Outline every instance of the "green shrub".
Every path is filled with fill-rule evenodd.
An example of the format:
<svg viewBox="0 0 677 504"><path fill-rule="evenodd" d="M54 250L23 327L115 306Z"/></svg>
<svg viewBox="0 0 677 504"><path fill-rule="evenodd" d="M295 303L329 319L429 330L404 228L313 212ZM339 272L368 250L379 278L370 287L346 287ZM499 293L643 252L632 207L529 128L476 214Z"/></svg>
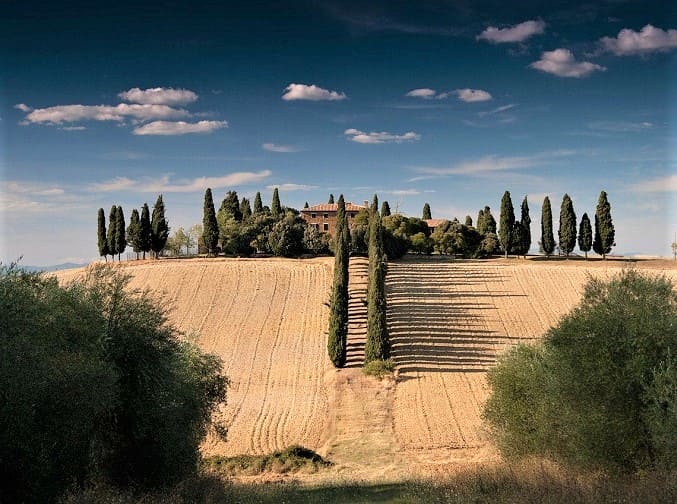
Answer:
<svg viewBox="0 0 677 504"><path fill-rule="evenodd" d="M677 422L677 403L674 383L677 349L677 296L669 279L627 270L607 282L591 279L587 284L581 304L547 333L542 343L534 348L519 346L507 354L489 374L489 382L493 390L484 413L494 432L502 452L507 456L545 455L564 462L624 471L660 466L674 468L677 450L674 433Z"/></svg>
<svg viewBox="0 0 677 504"><path fill-rule="evenodd" d="M393 373L394 369L394 364L391 358L386 360L373 360L368 362L363 366L363 370L364 374L374 376L380 379L384 377Z"/></svg>
<svg viewBox="0 0 677 504"><path fill-rule="evenodd" d="M241 455L232 457L214 456L208 458L203 462L203 467L218 474L227 476L244 475L255 475L267 472L282 474L302 471L313 473L332 464L310 449L298 445L294 445L282 450L264 455Z"/></svg>

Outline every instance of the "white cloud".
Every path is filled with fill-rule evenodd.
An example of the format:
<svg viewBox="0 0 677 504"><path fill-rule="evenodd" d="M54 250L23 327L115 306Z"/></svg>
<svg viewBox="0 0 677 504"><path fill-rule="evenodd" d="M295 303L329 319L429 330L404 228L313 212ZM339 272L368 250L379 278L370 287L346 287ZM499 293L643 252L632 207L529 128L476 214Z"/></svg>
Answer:
<svg viewBox="0 0 677 504"><path fill-rule="evenodd" d="M615 55L622 56L644 54L654 52L664 52L677 48L677 30L673 29L663 30L648 24L638 32L626 28L619 31L617 37L604 37L600 40L600 44L604 50L614 53Z"/></svg>
<svg viewBox="0 0 677 504"><path fill-rule="evenodd" d="M496 27L487 27L482 33L477 36L477 40L485 40L494 43L509 43L522 42L532 36L538 34L542 34L547 24L541 20L530 20L512 26L500 29Z"/></svg>
<svg viewBox="0 0 677 504"><path fill-rule="evenodd" d="M298 152L302 149L292 146L284 145L280 145L272 143L265 143L261 146L263 150L280 153L293 153Z"/></svg>
<svg viewBox="0 0 677 504"><path fill-rule="evenodd" d="M270 190L277 188L281 191L306 191L310 190L317 189L317 186L312 185L290 183L286 183L282 184L278 184L265 186Z"/></svg>
<svg viewBox="0 0 677 504"><path fill-rule="evenodd" d="M34 109L32 109L32 108L23 103L20 103L15 105L14 104L14 108L24 112L27 113Z"/></svg>
<svg viewBox="0 0 677 504"><path fill-rule="evenodd" d="M436 95L436 91L432 89L428 88L420 88L411 90L404 95L410 97L414 97L428 99L434 98Z"/></svg>
<svg viewBox="0 0 677 504"><path fill-rule="evenodd" d="M486 111L478 112L478 115L481 117L489 116L504 112L513 108L517 106L516 104L510 104L506 105L503 105L489 111Z"/></svg>
<svg viewBox="0 0 677 504"><path fill-rule="evenodd" d="M77 105L61 105L32 110L25 116L25 121L29 123L42 123L51 125L88 120L103 121L123 121L129 118L141 121L157 119L177 119L191 116L186 110L173 108L165 105L135 104L119 104L115 106L99 105L94 106L75 104Z"/></svg>
<svg viewBox="0 0 677 504"><path fill-rule="evenodd" d="M400 143L417 141L421 138L420 134L413 132L409 132L399 135L386 132L371 132L367 133L353 128L344 130L344 134L348 137L348 139L356 143L369 144Z"/></svg>
<svg viewBox="0 0 677 504"><path fill-rule="evenodd" d="M71 195L68 195L63 188L49 184L19 181L0 181L0 208L8 212L25 212L56 211L69 210L79 206L79 201Z"/></svg>
<svg viewBox="0 0 677 504"><path fill-rule="evenodd" d="M228 127L227 121L212 121L205 120L194 123L190 123L182 121L175 122L167 121L155 121L133 129L133 134L138 135L153 135L170 136L199 133L201 134L210 133L219 129Z"/></svg>
<svg viewBox="0 0 677 504"><path fill-rule="evenodd" d="M594 121L587 125L589 129L609 132L622 133L638 132L647 130L652 128L653 124L649 122L637 122L615 121Z"/></svg>
<svg viewBox="0 0 677 504"><path fill-rule="evenodd" d="M492 99L492 95L488 92L483 90L477 89L473 89L466 88L462 89L457 89L453 92L458 96L459 100L466 102L478 102L487 101Z"/></svg>
<svg viewBox="0 0 677 504"><path fill-rule="evenodd" d="M67 131L81 131L86 129L86 127L84 126L65 126L67 127L63 127L59 128L60 130Z"/></svg>
<svg viewBox="0 0 677 504"><path fill-rule="evenodd" d="M388 194L398 196L419 195L421 191L414 189L396 189L392 190L385 190L377 191L377 193L382 194Z"/></svg>
<svg viewBox="0 0 677 504"><path fill-rule="evenodd" d="M285 89L286 92L283 94L282 99L288 101L298 100L321 101L336 101L345 99L348 97L342 92L332 91L321 88L315 85L310 85L291 83Z"/></svg>
<svg viewBox="0 0 677 504"><path fill-rule="evenodd" d="M677 174L669 176L645 181L634 185L633 190L637 192L677 192Z"/></svg>
<svg viewBox="0 0 677 504"><path fill-rule="evenodd" d="M186 89L165 88L159 87L142 90L136 87L120 93L117 95L124 101L139 104L151 104L156 105L160 104L172 106L183 105L194 102L198 99L198 95L194 92Z"/></svg>
<svg viewBox="0 0 677 504"><path fill-rule="evenodd" d="M553 74L560 77L579 78L584 77L596 71L605 71L606 67L588 62L577 62L571 50L560 48L553 51L546 51L542 53L541 59L530 64L529 66L543 72Z"/></svg>
<svg viewBox="0 0 677 504"><path fill-rule="evenodd" d="M194 179L175 182L171 182L169 176L164 176L159 179L147 178L136 180L125 177L118 177L102 183L93 184L90 189L95 192L102 192L127 191L145 193L170 193L197 192L206 190L208 187L214 189L250 184L261 181L273 173L269 170L264 170L257 172L237 172L219 177L199 177Z"/></svg>

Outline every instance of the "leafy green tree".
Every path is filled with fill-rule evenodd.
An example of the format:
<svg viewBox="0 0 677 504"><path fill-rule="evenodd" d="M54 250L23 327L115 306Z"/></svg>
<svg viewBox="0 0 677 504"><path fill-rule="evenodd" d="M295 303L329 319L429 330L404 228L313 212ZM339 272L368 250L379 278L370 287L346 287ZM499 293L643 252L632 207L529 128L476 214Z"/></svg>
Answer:
<svg viewBox="0 0 677 504"><path fill-rule="evenodd" d="M347 225L344 196L340 194L338 202L335 241L335 255L334 276L330 306L330 314L328 334L328 351L329 357L335 367L344 367L346 360L346 350L348 327L348 308L349 296L348 292L349 272L349 242L347 236Z"/></svg>
<svg viewBox="0 0 677 504"><path fill-rule="evenodd" d="M320 232L315 226L306 226L303 239L303 247L308 252L316 255L329 253L331 246L331 237L328 233Z"/></svg>
<svg viewBox="0 0 677 504"><path fill-rule="evenodd" d="M258 214L262 212L263 212L263 208L261 196L260 192L257 192L254 199L254 203L253 210L254 214Z"/></svg>
<svg viewBox="0 0 677 504"><path fill-rule="evenodd" d="M97 242L98 246L99 254L105 258L107 263L107 256L109 253L108 242L106 234L105 214L103 208L98 209L97 236Z"/></svg>
<svg viewBox="0 0 677 504"><path fill-rule="evenodd" d="M486 230L484 234L488 233L492 233L497 235L497 224L495 219L492 214L489 206L484 206L484 218L485 226Z"/></svg>
<svg viewBox="0 0 677 504"><path fill-rule="evenodd" d="M555 246L553 231L553 225L551 207L550 201L548 196L545 196L542 207L541 222L541 246L546 256L550 256L554 252Z"/></svg>
<svg viewBox="0 0 677 504"><path fill-rule="evenodd" d="M242 215L242 219L246 221L247 220L251 217L252 213L251 205L249 199L244 197L243 197L240 203L240 211Z"/></svg>
<svg viewBox="0 0 677 504"><path fill-rule="evenodd" d="M140 218L139 214L137 209L133 209L130 218L130 223L127 229L127 243L132 246L133 251L136 253L136 259L139 260L139 254L141 250L139 246Z"/></svg>
<svg viewBox="0 0 677 504"><path fill-rule="evenodd" d="M113 262L118 252L116 239L117 233L117 229L116 229L118 221L117 218L117 212L118 208L115 204L111 208L109 215L109 224L108 228L107 237L108 250L112 257Z"/></svg>
<svg viewBox="0 0 677 504"><path fill-rule="evenodd" d="M383 230L381 218L378 212L378 200L375 194L370 211L369 266L368 294L367 335L365 347L365 364L375 360L387 360L390 356L390 345L386 317L386 296L385 291L386 261L383 243Z"/></svg>
<svg viewBox="0 0 677 504"><path fill-rule="evenodd" d="M466 215L465 220L465 226L470 227L474 226L473 225L473 221L471 216L470 215Z"/></svg>
<svg viewBox="0 0 677 504"><path fill-rule="evenodd" d="M236 191L228 191L219 209L219 213L224 212L230 215L234 220L238 222L242 221L243 216L240 208L240 204L238 196Z"/></svg>
<svg viewBox="0 0 677 504"><path fill-rule="evenodd" d="M484 214L484 210L480 209L478 213L478 216L476 222L476 228L478 232L482 235L486 234L487 230L486 229L486 224Z"/></svg>
<svg viewBox="0 0 677 504"><path fill-rule="evenodd" d="M203 227L202 237L205 248L206 247L208 256L215 255L216 256L219 236L219 229L215 212L211 188L206 188L203 207L203 220L202 229Z"/></svg>
<svg viewBox="0 0 677 504"><path fill-rule="evenodd" d="M430 255L433 250L433 244L431 238L427 236L422 231L411 236L411 246L412 250L419 254L423 254Z"/></svg>
<svg viewBox="0 0 677 504"><path fill-rule="evenodd" d="M334 199L334 195L332 194L329 195L328 204L333 204L335 203Z"/></svg>
<svg viewBox="0 0 677 504"><path fill-rule="evenodd" d="M155 257L158 258L165 245L169 235L169 227L165 218L165 209L162 194L160 194L157 199L152 211L151 226L151 249L154 253Z"/></svg>
<svg viewBox="0 0 677 504"><path fill-rule="evenodd" d="M607 192L601 191L595 213L595 237L593 243L593 250L605 258L615 244L615 230L611 216L610 205L607 198Z"/></svg>
<svg viewBox="0 0 677 504"><path fill-rule="evenodd" d="M491 426L499 447L505 456L516 457L535 455L547 456L557 461L581 466L628 472L658 467L673 471L677 466L677 443L674 436L677 419L677 291L667 277L656 277L634 270L625 270L608 281L592 279L586 285L581 303L548 332L542 342L534 346L517 345L489 371L488 378L492 393L485 407L484 416Z"/></svg>
<svg viewBox="0 0 677 504"><path fill-rule="evenodd" d="M589 250L591 250L593 238L592 235L592 229L590 220L586 213L584 213L581 220L579 229L578 238L579 249L585 254L585 259L587 260Z"/></svg>
<svg viewBox="0 0 677 504"><path fill-rule="evenodd" d="M422 213L422 218L423 220L427 220L432 219L430 205L426 202L424 205Z"/></svg>
<svg viewBox="0 0 677 504"><path fill-rule="evenodd" d="M271 213L274 218L279 218L283 216L283 214L279 196L279 192L277 187L275 187L272 198L271 207Z"/></svg>
<svg viewBox="0 0 677 504"><path fill-rule="evenodd" d="M118 261L120 261L120 254L124 252L126 248L126 231L124 215L122 207L118 205L116 214L115 237L116 249L118 256Z"/></svg>
<svg viewBox="0 0 677 504"><path fill-rule="evenodd" d="M304 249L303 242L305 231L307 224L304 218L289 213L283 218L277 221L272 227L268 236L268 243L271 251L277 256L290 257L297 257L302 254Z"/></svg>
<svg viewBox="0 0 677 504"><path fill-rule="evenodd" d="M147 258L146 257L146 253L151 251L151 229L150 214L149 209L147 203L144 203L142 210L140 219L139 224L139 247L143 254L143 259Z"/></svg>
<svg viewBox="0 0 677 504"><path fill-rule="evenodd" d="M505 191L501 202L500 227L498 235L500 244L504 252L505 257L506 259L511 248L514 224L515 221L514 210L509 191Z"/></svg>
<svg viewBox="0 0 677 504"><path fill-rule="evenodd" d="M561 206L558 235L560 250L568 257L570 253L574 248L576 244L576 218L571 198L565 193Z"/></svg>
<svg viewBox="0 0 677 504"><path fill-rule="evenodd" d="M382 218L387 217L391 215L391 211L388 200L384 200L381 207L381 216Z"/></svg>

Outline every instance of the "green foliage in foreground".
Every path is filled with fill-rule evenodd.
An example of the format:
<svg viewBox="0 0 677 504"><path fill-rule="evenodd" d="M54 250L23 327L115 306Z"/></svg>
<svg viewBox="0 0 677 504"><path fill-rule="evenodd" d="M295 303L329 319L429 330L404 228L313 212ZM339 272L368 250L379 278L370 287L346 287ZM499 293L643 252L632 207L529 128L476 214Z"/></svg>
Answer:
<svg viewBox="0 0 677 504"><path fill-rule="evenodd" d="M12 267L0 269L0 396L0 473L4 480L0 492L0 502L46 502L54 500L64 491L95 479L124 487L150 488L173 484L195 473L199 457L198 448L211 425L218 434L225 435L225 429L211 423L212 413L225 401L227 380L221 371L221 362L217 357L203 354L167 322L166 313L149 293L132 292L127 289L128 278L104 265L90 269L83 280L61 288L55 278L25 273Z"/></svg>
<svg viewBox="0 0 677 504"><path fill-rule="evenodd" d="M330 467L332 464L313 451L298 445L294 445L282 450L264 455L241 455L232 457L214 456L205 459L202 465L204 469L225 476L248 475L256 475L264 473L276 473L281 474L301 472L308 473L314 473L323 468Z"/></svg>
<svg viewBox="0 0 677 504"><path fill-rule="evenodd" d="M374 360L366 363L363 367L363 374L374 376L380 379L386 376L392 375L395 367L392 359L388 359L384 360Z"/></svg>
<svg viewBox="0 0 677 504"><path fill-rule="evenodd" d="M486 405L484 415L493 430L502 453L507 456L543 455L566 463L615 471L630 471L656 467L671 470L677 466L677 297L671 281L664 277L655 277L628 269L607 282L591 279L586 286L581 304L549 331L540 345L532 346L520 345L512 349L488 375L493 392Z"/></svg>

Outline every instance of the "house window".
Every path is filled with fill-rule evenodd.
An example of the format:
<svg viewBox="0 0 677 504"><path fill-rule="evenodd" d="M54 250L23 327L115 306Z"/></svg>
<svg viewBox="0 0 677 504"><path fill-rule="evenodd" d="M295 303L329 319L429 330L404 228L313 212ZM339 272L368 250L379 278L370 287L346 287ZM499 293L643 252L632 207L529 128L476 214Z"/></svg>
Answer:
<svg viewBox="0 0 677 504"><path fill-rule="evenodd" d="M323 216L324 219L328 219L329 216L328 213L324 213Z"/></svg>
<svg viewBox="0 0 677 504"><path fill-rule="evenodd" d="M354 218L355 214L354 213L350 213L350 218Z"/></svg>
<svg viewBox="0 0 677 504"><path fill-rule="evenodd" d="M328 231L329 229L329 225L328 223L324 223L323 225L323 229L324 231Z"/></svg>
<svg viewBox="0 0 677 504"><path fill-rule="evenodd" d="M311 213L311 218L316 218L316 213Z"/></svg>

